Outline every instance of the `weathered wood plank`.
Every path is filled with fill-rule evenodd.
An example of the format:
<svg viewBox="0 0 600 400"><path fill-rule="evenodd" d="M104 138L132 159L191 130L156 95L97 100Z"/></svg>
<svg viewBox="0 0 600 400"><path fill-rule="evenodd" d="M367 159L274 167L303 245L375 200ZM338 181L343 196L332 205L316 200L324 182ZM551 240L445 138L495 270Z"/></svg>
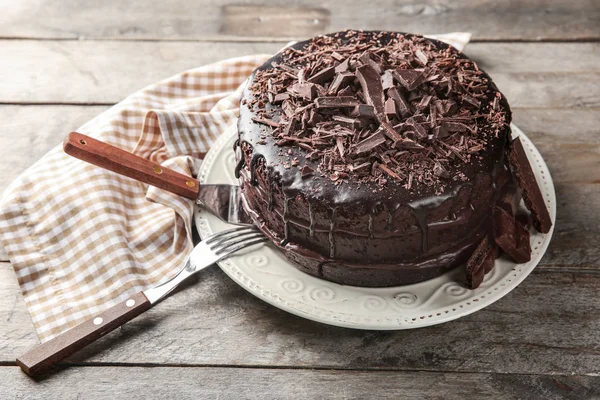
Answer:
<svg viewBox="0 0 600 400"><path fill-rule="evenodd" d="M597 376L600 357L598 334L600 330L600 300L596 294L600 288L600 275L596 273L557 273L536 271L510 294L482 311L449 323L417 330L384 332L351 330L323 325L291 315L259 300L239 287L217 268L211 268L189 285L146 313L71 358L71 363L108 363L174 365L215 365L392 370L519 373L526 374L576 374ZM16 357L34 346L36 342L23 302L16 298L18 289L13 275L12 283L0 285L0 362L13 362ZM10 265L0 264L3 281L10 280Z"/></svg>
<svg viewBox="0 0 600 400"><path fill-rule="evenodd" d="M260 53L274 53L281 47L282 43L203 43L181 42L61 41L0 40L0 76L5 77L0 82L0 103L58 103L113 104L138 89L184 70L231 57ZM513 107L554 107L558 108L591 107L600 105L600 43L472 43L466 51L482 63L508 97Z"/></svg>
<svg viewBox="0 0 600 400"><path fill-rule="evenodd" d="M600 110L596 109L531 109L513 108L513 122L527 134L529 138L533 140L536 145L543 142L567 143L571 144L576 143L582 143L594 145L600 143Z"/></svg>
<svg viewBox="0 0 600 400"><path fill-rule="evenodd" d="M51 149L61 143L66 135L108 108L107 106L5 106L0 106L0 193L19 175Z"/></svg>
<svg viewBox="0 0 600 400"><path fill-rule="evenodd" d="M481 40L560 40L595 39L599 37L600 12L594 0L575 2L567 0L498 2L486 0L437 1L429 0L419 2L375 0L368 3L333 0L305 0L286 5L281 3L273 5L257 0L227 4L221 1L209 0L193 4L184 0L120 2L116 0L90 3L82 0L29 0L16 2L3 1L0 17L0 37L62 38L193 39L241 39L261 37L268 40L284 40L294 37L304 37L348 28L400 30L418 33L434 33L454 31L468 31Z"/></svg>
<svg viewBox="0 0 600 400"><path fill-rule="evenodd" d="M23 353L27 348L32 347L39 341L34 329L31 319L20 291L14 271L9 263L4 262L0 264L0 355L1 353L0 362L7 361L14 361L17 355Z"/></svg>
<svg viewBox="0 0 600 400"><path fill-rule="evenodd" d="M115 394L130 399L163 398L194 399L307 399L380 399L384 400L436 398L465 400L489 398L500 399L571 399L582 400L595 398L599 393L600 378L585 376L547 376L525 375L436 373L426 372L380 372L376 373L360 371L286 370L234 368L116 367L74 367L64 370L37 382L29 378L14 367L0 367L0 378L6 398L46 399L51 398L72 399L76 398L95 399L113 398Z"/></svg>

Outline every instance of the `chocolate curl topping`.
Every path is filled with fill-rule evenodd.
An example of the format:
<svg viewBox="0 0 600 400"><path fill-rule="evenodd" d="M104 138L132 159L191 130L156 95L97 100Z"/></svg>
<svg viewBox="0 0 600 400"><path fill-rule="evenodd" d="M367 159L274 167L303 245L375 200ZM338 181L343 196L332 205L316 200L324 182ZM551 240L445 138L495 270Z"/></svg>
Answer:
<svg viewBox="0 0 600 400"><path fill-rule="evenodd" d="M260 144L273 143L290 156L286 168L313 168L315 179L330 178L336 184L342 184L351 174L360 182L376 183L378 187L391 180L401 181L408 190L432 185L436 193L442 193L447 182L468 179L456 166L476 162L484 162L480 152L489 148L488 142L508 132L509 117L506 112L506 101L476 64L451 48L417 36L393 33L353 32L349 31L315 38L303 45L283 50L269 68L259 69L254 75L250 89L252 96L242 100L254 114L254 121L263 125ZM300 159L304 151L308 166ZM273 140L265 141L272 134Z"/></svg>

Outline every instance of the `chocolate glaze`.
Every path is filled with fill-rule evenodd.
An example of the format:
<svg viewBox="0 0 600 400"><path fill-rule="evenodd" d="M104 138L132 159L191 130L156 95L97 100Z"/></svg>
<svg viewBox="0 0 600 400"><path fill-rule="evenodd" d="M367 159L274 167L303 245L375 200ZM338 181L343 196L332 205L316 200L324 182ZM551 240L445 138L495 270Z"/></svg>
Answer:
<svg viewBox="0 0 600 400"><path fill-rule="evenodd" d="M437 195L434 188L416 183L412 190L390 181L383 189L372 183L360 183L352 182L336 185L328 179L317 174L303 177L300 168L292 168L285 164L291 150L301 166L305 165L317 171L318 163L306 158L306 151L297 147L277 146L269 131L274 128L252 121L255 114L245 104L241 105L238 125L239 139L236 143L238 162L235 172L241 183L245 207L263 232L269 236L301 270L338 283L365 286L388 286L412 283L435 277L458 265L464 263L483 236L492 230L491 212L495 203L504 190L505 183L514 180L506 166L504 154L510 132L510 111L503 95L500 103L508 115L508 121L502 134L494 140L489 141L483 157L470 163L458 164L448 173L452 176L461 173L467 177L465 181L452 181L443 193ZM280 61L281 55L276 55L259 69L268 69L273 61ZM281 110L276 106L267 103L266 107L280 114ZM247 87L243 94L244 100L252 97L251 91ZM490 78L491 96L495 96L497 89ZM308 41L296 43L293 48L302 48ZM435 46L446 48L446 44L432 40Z"/></svg>

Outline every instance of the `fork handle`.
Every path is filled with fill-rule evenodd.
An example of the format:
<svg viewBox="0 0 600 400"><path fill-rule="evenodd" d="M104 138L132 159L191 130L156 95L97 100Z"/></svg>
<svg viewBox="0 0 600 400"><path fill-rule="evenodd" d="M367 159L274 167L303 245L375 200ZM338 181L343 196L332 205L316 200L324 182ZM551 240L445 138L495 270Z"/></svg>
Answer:
<svg viewBox="0 0 600 400"><path fill-rule="evenodd" d="M31 376L36 376L46 371L60 361L134 318L149 309L152 305L143 292L139 292L126 300L93 317L68 331L38 346L15 360L24 372Z"/></svg>
<svg viewBox="0 0 600 400"><path fill-rule="evenodd" d="M197 180L121 149L88 136L77 132L70 132L63 144L63 150L69 155L100 167L134 179L193 200L198 199L199 187Z"/></svg>

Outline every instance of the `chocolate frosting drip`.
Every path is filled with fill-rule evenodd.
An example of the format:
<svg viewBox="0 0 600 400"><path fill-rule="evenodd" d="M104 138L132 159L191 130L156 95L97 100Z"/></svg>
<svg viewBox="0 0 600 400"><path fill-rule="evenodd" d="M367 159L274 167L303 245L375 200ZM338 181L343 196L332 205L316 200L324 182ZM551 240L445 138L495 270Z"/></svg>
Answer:
<svg viewBox="0 0 600 400"><path fill-rule="evenodd" d="M296 145L303 142L279 142L272 132L278 128L277 122L265 124L256 119L264 118L248 104L255 96L251 89L255 71L243 95L239 118L238 164L235 171L240 180L247 208L265 233L287 252L289 258L303 266L306 271L341 283L383 286L414 282L420 276L428 279L463 261L467 253L490 227L489 211L507 181L513 181L509 171L505 168L504 151L509 133L510 111L506 102L486 74L481 75L488 81L489 90L479 112L485 114L494 100L500 98L499 106L507 116L497 135L479 130L487 138L485 144L468 162L462 162L458 156L451 156L455 162L446 163L443 185L429 184L416 179L408 186L406 180L386 179L383 185L381 179L367 180L351 175L346 179L332 180L322 164L323 159L312 159L310 149ZM267 103L261 108L273 112L275 122L284 113L280 105ZM258 70L268 70L284 61L284 56L279 53ZM344 279L340 265L353 269L352 278ZM376 270L393 271L372 277L366 272ZM447 45L431 39L434 48L449 49ZM382 44L389 37L397 37L397 33L383 33ZM312 41L294 44L293 49L301 49ZM458 57L466 59L464 55L451 48ZM380 34L365 31L366 35Z"/></svg>

